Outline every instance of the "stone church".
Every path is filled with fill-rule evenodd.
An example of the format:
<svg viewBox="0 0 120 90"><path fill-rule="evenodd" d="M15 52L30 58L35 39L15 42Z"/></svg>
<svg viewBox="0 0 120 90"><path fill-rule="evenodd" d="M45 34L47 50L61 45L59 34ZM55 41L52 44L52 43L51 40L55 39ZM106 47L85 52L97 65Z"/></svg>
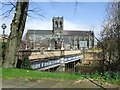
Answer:
<svg viewBox="0 0 120 90"><path fill-rule="evenodd" d="M62 17L53 17L52 20L53 26L53 30L33 30L29 29L26 34L27 41L32 43L32 46L27 46L28 49L38 49L45 48L47 50L54 50L58 49L57 50L61 49L61 45L63 42L63 45L65 50L69 50L74 49L72 50L81 49L85 49L89 48L94 47L94 32L92 31L76 30L78 31L74 30L64 30L64 18Z"/></svg>

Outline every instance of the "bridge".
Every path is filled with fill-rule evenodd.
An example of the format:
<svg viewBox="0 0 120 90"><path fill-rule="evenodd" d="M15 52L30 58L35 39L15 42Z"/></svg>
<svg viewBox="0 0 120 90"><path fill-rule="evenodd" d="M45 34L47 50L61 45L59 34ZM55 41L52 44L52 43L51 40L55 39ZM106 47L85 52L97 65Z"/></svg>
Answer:
<svg viewBox="0 0 120 90"><path fill-rule="evenodd" d="M23 58L27 56L29 59L31 63L31 68L35 70L41 70L39 71L44 70L48 70L48 69L60 66L61 63L67 64L73 62L79 61L83 58L81 54L81 51L79 50L66 50L64 51L64 55L61 55L61 50L47 50L43 52L45 53L42 53L38 50L23 50L18 52L20 52L20 58ZM60 60L63 59L63 61Z"/></svg>

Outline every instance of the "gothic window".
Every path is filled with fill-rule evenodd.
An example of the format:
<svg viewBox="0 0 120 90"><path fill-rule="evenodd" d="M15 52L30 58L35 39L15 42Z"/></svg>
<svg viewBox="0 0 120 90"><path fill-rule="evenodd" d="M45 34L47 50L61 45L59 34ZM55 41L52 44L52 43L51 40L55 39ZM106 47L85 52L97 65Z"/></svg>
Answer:
<svg viewBox="0 0 120 90"><path fill-rule="evenodd" d="M62 21L60 21L60 25L61 29L63 26L62 25Z"/></svg>
<svg viewBox="0 0 120 90"><path fill-rule="evenodd" d="M55 21L55 27L58 27L58 23L59 22Z"/></svg>

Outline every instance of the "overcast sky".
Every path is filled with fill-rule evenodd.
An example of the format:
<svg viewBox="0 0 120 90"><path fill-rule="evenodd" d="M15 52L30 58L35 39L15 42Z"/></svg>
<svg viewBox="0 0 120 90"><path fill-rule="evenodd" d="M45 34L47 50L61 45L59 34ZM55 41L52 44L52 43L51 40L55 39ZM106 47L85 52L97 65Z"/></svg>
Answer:
<svg viewBox="0 0 120 90"><path fill-rule="evenodd" d="M76 9L75 10L76 3L74 2L34 2L36 3L31 2L30 5L29 9L33 9L37 7L37 8L41 9L40 12L44 17L45 18L39 18L36 15L29 12L30 15L36 18L32 18L28 17L27 20L24 34L29 29L46 30L52 30L52 17L55 16L63 16L64 18L64 30L94 30L96 37L98 37L101 30L101 26L103 21L105 17L107 2L79 2L77 5ZM10 30L10 24L12 20L12 16L15 14L13 13L12 12L11 16L5 19L0 22L0 26L2 23L6 23L7 24L7 28L5 32L5 33L9 34ZM6 7L1 11L3 12L11 7ZM0 33L2 33L2 29L1 28Z"/></svg>

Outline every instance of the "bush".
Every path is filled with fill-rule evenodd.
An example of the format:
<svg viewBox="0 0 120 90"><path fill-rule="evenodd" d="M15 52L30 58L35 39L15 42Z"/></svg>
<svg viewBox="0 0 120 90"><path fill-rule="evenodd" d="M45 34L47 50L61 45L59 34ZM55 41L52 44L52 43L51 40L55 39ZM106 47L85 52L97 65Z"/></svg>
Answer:
<svg viewBox="0 0 120 90"><path fill-rule="evenodd" d="M120 80L120 72L116 72L115 74L114 72L114 78Z"/></svg>
<svg viewBox="0 0 120 90"><path fill-rule="evenodd" d="M76 73L76 75L79 75L77 76L81 75L85 78L90 78L88 79L92 78L90 79L96 79L100 81L101 82L108 82L108 83L120 85L120 72L118 72L106 71L105 73L101 73L96 71L96 72L91 74L87 73L82 75L81 72Z"/></svg>
<svg viewBox="0 0 120 90"><path fill-rule="evenodd" d="M22 68L25 69L30 69L30 64L29 59L30 58L26 57L22 60Z"/></svg>
<svg viewBox="0 0 120 90"><path fill-rule="evenodd" d="M102 78L101 77L101 73L100 73L96 71L96 72L91 75L91 78L98 79Z"/></svg>
<svg viewBox="0 0 120 90"><path fill-rule="evenodd" d="M74 75L81 75L83 74L79 71L74 73L76 74Z"/></svg>

